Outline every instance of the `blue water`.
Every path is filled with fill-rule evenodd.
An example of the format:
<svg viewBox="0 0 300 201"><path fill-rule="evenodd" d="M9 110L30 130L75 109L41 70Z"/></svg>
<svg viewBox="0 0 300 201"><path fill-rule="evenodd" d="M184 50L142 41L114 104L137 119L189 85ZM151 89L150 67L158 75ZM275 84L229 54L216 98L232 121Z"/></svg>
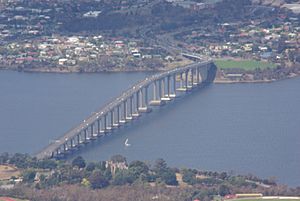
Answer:
<svg viewBox="0 0 300 201"><path fill-rule="evenodd" d="M137 159L151 161L161 157L165 159L170 166L183 167L191 167L208 170L225 171L233 171L237 173L252 173L265 178L275 176L279 182L293 186L300 186L300 85L300 78L265 84L254 84L212 85L181 98L170 104L160 108L135 122L129 124L123 129L90 145L79 154L83 156L88 160L105 160L115 154L124 154L129 161ZM146 76L146 73L84 74L56 74L22 73L6 71L0 71L0 152L22 152L35 153L47 144L51 140L55 139L109 100L118 95L132 84ZM125 138L129 139L130 147L124 147Z"/></svg>

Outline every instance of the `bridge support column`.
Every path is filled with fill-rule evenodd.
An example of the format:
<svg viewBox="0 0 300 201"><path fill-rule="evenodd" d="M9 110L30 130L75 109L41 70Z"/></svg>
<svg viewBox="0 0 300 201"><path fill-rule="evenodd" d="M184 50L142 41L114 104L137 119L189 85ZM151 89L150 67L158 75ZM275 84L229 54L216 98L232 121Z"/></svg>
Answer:
<svg viewBox="0 0 300 201"><path fill-rule="evenodd" d="M126 123L127 121L126 122L127 118L127 100L125 100L122 102L123 106L123 112L122 117L120 121L120 123Z"/></svg>
<svg viewBox="0 0 300 201"><path fill-rule="evenodd" d="M116 106L116 108L112 109L112 112L111 110L113 117L112 123L113 127L119 127L119 123L118 112L119 106Z"/></svg>
<svg viewBox="0 0 300 201"><path fill-rule="evenodd" d="M195 87L194 86L194 69L191 69L191 88Z"/></svg>
<svg viewBox="0 0 300 201"><path fill-rule="evenodd" d="M183 88L183 73L180 73L180 88Z"/></svg>
<svg viewBox="0 0 300 201"><path fill-rule="evenodd" d="M129 110L128 114L126 118L128 120L132 120L133 118L133 96L132 96L130 97L129 98Z"/></svg>
<svg viewBox="0 0 300 201"><path fill-rule="evenodd" d="M185 81L183 77L183 73L181 71L180 76L180 87L177 89L175 90L182 92L188 91L187 90L187 78L188 76L187 71L184 72L185 76Z"/></svg>
<svg viewBox="0 0 300 201"><path fill-rule="evenodd" d="M135 105L134 110L135 112L131 115L134 117L139 117L140 116L139 111L140 104L139 103L140 100L139 99L140 91L139 90L134 94L135 96Z"/></svg>
<svg viewBox="0 0 300 201"><path fill-rule="evenodd" d="M170 90L171 82L170 84L171 78L170 80L170 76L171 75L167 76L167 85L166 83L167 89L167 94L162 97L161 100L168 101L170 101L171 100L170 95ZM165 86L163 86L163 89L165 89ZM163 83L165 83L165 80L163 79L164 80Z"/></svg>
<svg viewBox="0 0 300 201"><path fill-rule="evenodd" d="M175 98L176 96L176 74L173 74L172 78L173 82L172 87L173 85L173 93L168 96L171 98Z"/></svg>
<svg viewBox="0 0 300 201"><path fill-rule="evenodd" d="M153 90L153 98L155 101L158 100L157 93L157 83L158 82L154 81Z"/></svg>
<svg viewBox="0 0 300 201"><path fill-rule="evenodd" d="M117 108L117 124L120 125L120 105L118 105Z"/></svg>
<svg viewBox="0 0 300 201"><path fill-rule="evenodd" d="M67 152L67 146L65 142L63 145L63 151L66 152Z"/></svg>
<svg viewBox="0 0 300 201"><path fill-rule="evenodd" d="M145 88L141 88L141 104L139 110L141 112L149 112L151 111L149 107L148 109L148 86L143 87Z"/></svg>
<svg viewBox="0 0 300 201"><path fill-rule="evenodd" d="M185 89L186 92L189 88L189 79L188 74L189 76L189 71L188 69L185 73L185 87L186 91Z"/></svg>
<svg viewBox="0 0 300 201"><path fill-rule="evenodd" d="M73 149L74 145L73 143L73 139L70 140L70 145L71 147L69 148Z"/></svg>
<svg viewBox="0 0 300 201"><path fill-rule="evenodd" d="M170 99L170 89L171 85L170 80L171 82L170 74L167 78L167 95Z"/></svg>
<svg viewBox="0 0 300 201"><path fill-rule="evenodd" d="M113 129L114 125L114 109L110 110L110 128Z"/></svg>
<svg viewBox="0 0 300 201"><path fill-rule="evenodd" d="M103 121L104 119L104 133L108 132L107 131L107 114L105 114L104 117Z"/></svg>
<svg viewBox="0 0 300 201"><path fill-rule="evenodd" d="M97 136L101 135L100 134L101 130L100 120L98 116L97 123Z"/></svg>
<svg viewBox="0 0 300 201"><path fill-rule="evenodd" d="M164 104L166 102L162 99L164 98L163 92L164 94L163 90L164 91L163 87L164 83L163 84L163 79L159 79L161 80L154 81L154 87L153 85L154 92L154 96L152 101L150 101L150 105L155 106L159 106ZM158 83L158 88L157 85L157 81Z"/></svg>
<svg viewBox="0 0 300 201"><path fill-rule="evenodd" d="M87 136L87 132L85 128L84 131L84 143L87 141L88 137Z"/></svg>
<svg viewBox="0 0 300 201"><path fill-rule="evenodd" d="M164 97L165 91L165 84L164 79L161 79L159 82L160 95L160 99L162 99Z"/></svg>
<svg viewBox="0 0 300 201"><path fill-rule="evenodd" d="M144 90L145 90L145 96L144 99L145 97L144 101L145 107L148 107L148 86L146 86Z"/></svg>
<svg viewBox="0 0 300 201"><path fill-rule="evenodd" d="M94 134L94 123L93 123L90 125L91 129L91 135L90 135L92 140L95 139L96 136Z"/></svg>
<svg viewBox="0 0 300 201"><path fill-rule="evenodd" d="M124 110L123 112L125 113L123 115L125 116L123 116L125 121L126 121L127 115L127 100L124 100L123 104Z"/></svg>
<svg viewBox="0 0 300 201"><path fill-rule="evenodd" d="M203 83L207 82L208 74L208 70L210 66L208 65L210 64L206 64L205 67L205 68L200 69L202 70L201 73L202 83Z"/></svg>
<svg viewBox="0 0 300 201"><path fill-rule="evenodd" d="M80 134L77 134L77 146L79 146L81 144L80 139Z"/></svg>
<svg viewBox="0 0 300 201"><path fill-rule="evenodd" d="M200 75L199 68L198 66L196 70L197 74L197 85L201 84L200 83Z"/></svg>

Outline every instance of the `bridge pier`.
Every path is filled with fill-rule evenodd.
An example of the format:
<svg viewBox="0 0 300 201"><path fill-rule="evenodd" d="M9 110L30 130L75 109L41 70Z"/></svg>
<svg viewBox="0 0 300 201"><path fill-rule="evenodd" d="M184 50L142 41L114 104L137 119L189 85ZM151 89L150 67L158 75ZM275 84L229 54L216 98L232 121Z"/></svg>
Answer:
<svg viewBox="0 0 300 201"><path fill-rule="evenodd" d="M119 119L119 115L118 117L119 113L119 106L115 106L117 107L115 108L110 111L111 113L112 119L111 121L113 126L111 127L115 128L118 128L120 126Z"/></svg>
<svg viewBox="0 0 300 201"><path fill-rule="evenodd" d="M177 90L176 83L176 74L173 74L172 78L173 82L173 93L172 93L168 96L171 98L175 98L176 96L176 88Z"/></svg>
<svg viewBox="0 0 300 201"><path fill-rule="evenodd" d="M90 138L91 140L95 140L97 136L97 133L94 133L95 128L94 130L95 126L93 122L90 126L91 130L91 131L90 135L91 133Z"/></svg>
<svg viewBox="0 0 300 201"><path fill-rule="evenodd" d="M180 87L176 89L178 90L176 91L182 92L186 92L187 90L187 83L188 79L187 81L188 77L187 79L188 76L186 71L183 73L180 73L179 77L180 76L179 80L180 78ZM183 74L185 75L185 79L182 78L184 77Z"/></svg>
<svg viewBox="0 0 300 201"><path fill-rule="evenodd" d="M87 142L89 139L87 135L87 129L84 129L84 143L88 143Z"/></svg>
<svg viewBox="0 0 300 201"><path fill-rule="evenodd" d="M150 101L150 105L155 106L159 106L164 104L164 101L162 100L163 96L162 82L161 78L160 80L154 81L154 86L153 91L154 89L154 95L153 97L154 99ZM157 85L157 81L158 83L158 88Z"/></svg>
<svg viewBox="0 0 300 201"><path fill-rule="evenodd" d="M104 114L104 130L103 128L104 133L107 133L108 132L107 121L107 114Z"/></svg>
<svg viewBox="0 0 300 201"><path fill-rule="evenodd" d="M71 139L70 142L70 148L73 149L73 139Z"/></svg>
<svg viewBox="0 0 300 201"><path fill-rule="evenodd" d="M151 111L149 107L148 109L148 86L143 87L145 88L141 88L141 92L140 107L139 106L138 111L142 113L146 113Z"/></svg>
<svg viewBox="0 0 300 201"><path fill-rule="evenodd" d="M83 142L80 141L80 134L81 133L77 134L76 139L77 137L77 146L81 146L79 145Z"/></svg>
<svg viewBox="0 0 300 201"><path fill-rule="evenodd" d="M130 98L126 99L126 103L128 107L129 106L128 108L127 106L127 113L126 120L129 121L133 119L132 113L133 115L132 108L133 110L132 106L133 102L133 98L132 97L128 97Z"/></svg>
<svg viewBox="0 0 300 201"><path fill-rule="evenodd" d="M196 68L197 76L197 85L201 84L200 83L200 74L199 70L200 72L199 67Z"/></svg>
<svg viewBox="0 0 300 201"><path fill-rule="evenodd" d="M123 108L122 113L123 111L120 121L120 123L124 124L128 121L126 121L127 119L127 107L126 100L123 100L122 104Z"/></svg>
<svg viewBox="0 0 300 201"><path fill-rule="evenodd" d="M135 103L133 103L134 106L133 109L134 107L133 111L134 110L132 114L132 117L136 118L140 116L139 109L139 100L140 90L139 90L134 94L135 96Z"/></svg>
<svg viewBox="0 0 300 201"><path fill-rule="evenodd" d="M171 100L170 95L170 76L167 76L167 86L166 84L167 90L167 94L165 94L165 91L164 92L162 95L164 96L160 99L164 101L169 101ZM165 79L163 79L163 87L162 85L163 89L164 90L165 90L165 84Z"/></svg>

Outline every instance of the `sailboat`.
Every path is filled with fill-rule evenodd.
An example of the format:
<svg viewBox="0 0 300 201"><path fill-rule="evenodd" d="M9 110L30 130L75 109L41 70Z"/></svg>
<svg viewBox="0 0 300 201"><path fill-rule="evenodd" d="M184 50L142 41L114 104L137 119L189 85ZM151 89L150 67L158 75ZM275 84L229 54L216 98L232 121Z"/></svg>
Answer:
<svg viewBox="0 0 300 201"><path fill-rule="evenodd" d="M124 145L125 143L125 146L129 147L127 146L131 146L132 145L128 143L128 137L125 141Z"/></svg>

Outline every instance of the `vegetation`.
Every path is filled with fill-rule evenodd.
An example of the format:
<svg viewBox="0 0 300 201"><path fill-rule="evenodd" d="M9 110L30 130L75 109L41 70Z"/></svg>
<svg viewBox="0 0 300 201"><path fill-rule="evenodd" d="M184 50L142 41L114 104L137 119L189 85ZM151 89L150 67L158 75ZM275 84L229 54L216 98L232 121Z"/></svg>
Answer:
<svg viewBox="0 0 300 201"><path fill-rule="evenodd" d="M87 165L86 164L84 160L81 156L76 157L72 162L72 166L74 167L83 168Z"/></svg>
<svg viewBox="0 0 300 201"><path fill-rule="evenodd" d="M276 66L276 65L272 63L259 61L251 60L216 60L215 62L218 68L221 69L233 69L237 68L249 71L249 70L252 71L256 69L262 69L271 68L275 68Z"/></svg>
<svg viewBox="0 0 300 201"><path fill-rule="evenodd" d="M224 196L228 194L243 193L255 193L259 192L265 195L293 195L295 196L300 194L300 187L293 189L282 186L276 184L272 178L263 180L251 175L244 176L240 175L232 175L225 172L200 171L195 169L178 169L169 167L164 159L157 159L152 166L142 161L133 161L128 164L126 158L120 155L113 156L109 161L92 162L88 163L81 157L77 157L72 161L38 160L25 154L16 154L11 156L6 154L0 155L1 165L9 165L13 167L17 167L21 173L19 177L22 183L17 183L17 177L11 177L12 184L15 184L12 189L4 189L0 188L0 195L11 197L17 197L22 199L50 201L55 200L59 201L72 200L76 201L95 200L114 200L118 198L125 201L130 200L151 200L155 199L162 200L184 200L189 201L194 199L198 199L206 201L212 200L216 196ZM178 175L183 179L177 182ZM21 160L23 164L19 164Z"/></svg>

